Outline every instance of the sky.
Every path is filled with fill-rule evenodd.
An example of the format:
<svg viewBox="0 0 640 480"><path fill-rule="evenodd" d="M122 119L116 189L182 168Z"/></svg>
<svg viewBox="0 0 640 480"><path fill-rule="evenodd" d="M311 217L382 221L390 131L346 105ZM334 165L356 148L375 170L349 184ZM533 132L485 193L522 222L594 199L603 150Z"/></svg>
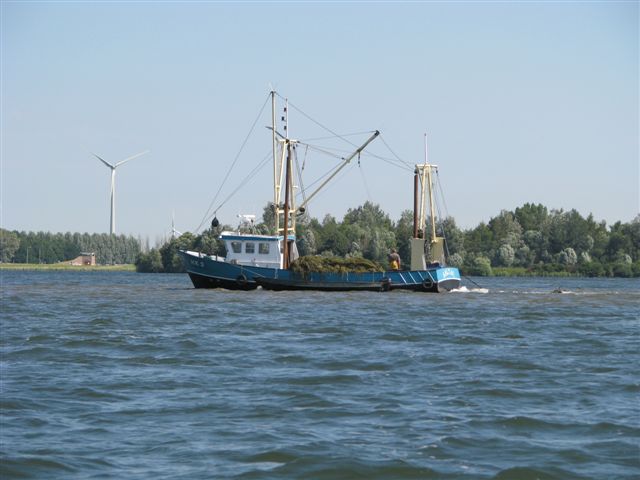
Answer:
<svg viewBox="0 0 640 480"><path fill-rule="evenodd" d="M394 220L413 205L411 164L424 162L424 134L428 139L428 161L438 165L444 209L464 229L529 202L594 216L596 220L630 222L639 212L639 2L538 2L30 2L1 1L1 79L0 225L9 230L108 233L110 172L91 152L113 163L148 149L149 153L118 167L116 178L116 233L159 239L170 231L173 216L178 231L197 231L211 206L222 223L236 225L238 213L260 215L272 195L272 169L267 165L249 181L241 181L270 152L269 107L258 117L272 87L289 102L289 133L297 139L319 138L318 123L341 135L380 129L383 139L372 142L359 162L354 161L308 206L310 215L321 220L328 213L340 220L346 211L369 200L379 205ZM338 160L310 160L305 175L324 170ZM407 167L399 168L383 158L401 159ZM354 145L366 139L364 135L348 137ZM299 147L299 162L307 159Z"/></svg>

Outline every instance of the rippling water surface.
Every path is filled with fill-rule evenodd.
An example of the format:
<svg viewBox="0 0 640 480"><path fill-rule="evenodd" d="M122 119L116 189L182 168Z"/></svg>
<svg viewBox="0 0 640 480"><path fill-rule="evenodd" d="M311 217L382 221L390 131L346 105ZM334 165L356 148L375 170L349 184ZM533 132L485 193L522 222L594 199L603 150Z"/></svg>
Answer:
<svg viewBox="0 0 640 480"><path fill-rule="evenodd" d="M186 275L148 275L129 273L19 272L2 271L0 474L0 478L117 478L140 479L173 478L298 479L302 478L567 479L640 479L640 292L638 279L475 279L490 291L438 294L403 293L239 292L193 289ZM552 293L559 286L568 293Z"/></svg>

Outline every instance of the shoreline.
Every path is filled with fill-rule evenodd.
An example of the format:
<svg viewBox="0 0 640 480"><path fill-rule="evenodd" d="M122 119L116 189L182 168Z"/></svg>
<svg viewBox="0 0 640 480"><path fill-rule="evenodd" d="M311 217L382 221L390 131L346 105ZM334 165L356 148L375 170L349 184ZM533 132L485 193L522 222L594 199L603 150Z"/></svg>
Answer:
<svg viewBox="0 0 640 480"><path fill-rule="evenodd" d="M36 271L72 271L79 272L96 271L105 272L109 271L120 272L136 272L135 264L105 265L91 265L89 266L71 265L67 263L53 264L31 264L9 263L0 263L0 270L21 271L31 270Z"/></svg>
<svg viewBox="0 0 640 480"><path fill-rule="evenodd" d="M81 266L64 263L56 264L31 264L9 263L0 263L0 271L58 271L81 272L136 272L136 264L103 265ZM469 275L463 274L462 277L487 278L509 277L518 278L593 278L615 278L613 277L595 277L583 276L576 273L563 271L555 272L538 273L528 272L524 269L520 268L504 268L496 267L491 275ZM166 272L154 272L162 274Z"/></svg>

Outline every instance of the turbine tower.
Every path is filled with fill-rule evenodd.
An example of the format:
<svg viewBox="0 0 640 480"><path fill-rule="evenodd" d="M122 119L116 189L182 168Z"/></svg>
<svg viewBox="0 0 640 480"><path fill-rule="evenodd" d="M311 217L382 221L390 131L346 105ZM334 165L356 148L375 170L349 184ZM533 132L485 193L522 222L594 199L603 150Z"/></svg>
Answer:
<svg viewBox="0 0 640 480"><path fill-rule="evenodd" d="M172 211L172 216L171 235L172 239L174 239L181 236L183 234L182 233L175 229L174 216L175 218L175 211Z"/></svg>
<svg viewBox="0 0 640 480"><path fill-rule="evenodd" d="M118 167L127 162L145 154L149 152L149 150L145 151L137 154L127 158L117 163L113 164L106 161L95 153L91 153L106 166L111 169L111 192L110 227L110 233L111 235L115 234L115 175L117 167Z"/></svg>

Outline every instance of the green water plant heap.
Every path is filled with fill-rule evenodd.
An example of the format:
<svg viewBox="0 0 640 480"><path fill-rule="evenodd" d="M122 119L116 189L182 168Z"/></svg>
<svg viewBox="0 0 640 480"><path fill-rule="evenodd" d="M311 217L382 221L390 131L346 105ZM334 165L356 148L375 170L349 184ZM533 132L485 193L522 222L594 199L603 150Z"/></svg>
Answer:
<svg viewBox="0 0 640 480"><path fill-rule="evenodd" d="M298 274L304 275L312 272L331 273L348 273L383 272L384 268L376 262L360 257L341 258L337 257L304 256L295 260L291 265L291 270Z"/></svg>

